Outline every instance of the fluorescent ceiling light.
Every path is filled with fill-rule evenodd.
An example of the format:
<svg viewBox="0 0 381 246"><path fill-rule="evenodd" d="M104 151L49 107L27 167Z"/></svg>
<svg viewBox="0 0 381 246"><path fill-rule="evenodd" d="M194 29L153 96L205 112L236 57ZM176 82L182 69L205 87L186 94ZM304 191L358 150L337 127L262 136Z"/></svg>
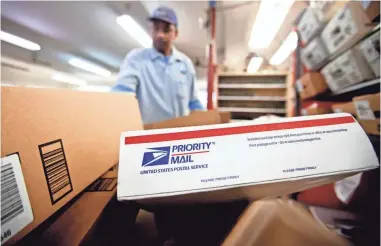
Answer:
<svg viewBox="0 0 381 246"><path fill-rule="evenodd" d="M89 85L85 86L81 86L77 88L78 90L83 91L100 92L110 92L111 88L111 86L103 85Z"/></svg>
<svg viewBox="0 0 381 246"><path fill-rule="evenodd" d="M71 58L69 61L69 64L76 67L101 76L107 77L111 76L111 72L99 66L88 62L80 59L75 58Z"/></svg>
<svg viewBox="0 0 381 246"><path fill-rule="evenodd" d="M281 26L291 7L295 0L262 0L257 14L255 22L252 29L248 45L250 49L260 49L267 48L271 43Z"/></svg>
<svg viewBox="0 0 381 246"><path fill-rule="evenodd" d="M53 73L52 75L52 79L61 82L63 82L75 85L84 86L87 84L86 81L71 77L68 76L60 73Z"/></svg>
<svg viewBox="0 0 381 246"><path fill-rule="evenodd" d="M256 72L260 67L263 61L263 58L261 57L254 57L250 60L247 70L247 72L252 73Z"/></svg>
<svg viewBox="0 0 381 246"><path fill-rule="evenodd" d="M146 48L151 47L152 43L152 39L151 38L145 31L131 16L127 15L124 15L117 17L116 22L134 39L138 42L144 47Z"/></svg>
<svg viewBox="0 0 381 246"><path fill-rule="evenodd" d="M26 49L33 51L36 51L41 49L40 45L38 45L38 44L25 39L8 33L3 31L0 31L0 36L1 40Z"/></svg>
<svg viewBox="0 0 381 246"><path fill-rule="evenodd" d="M278 65L282 64L285 59L294 51L297 46L298 39L297 34L297 33L293 31L287 37L280 47L272 57L271 56L270 63L272 65Z"/></svg>

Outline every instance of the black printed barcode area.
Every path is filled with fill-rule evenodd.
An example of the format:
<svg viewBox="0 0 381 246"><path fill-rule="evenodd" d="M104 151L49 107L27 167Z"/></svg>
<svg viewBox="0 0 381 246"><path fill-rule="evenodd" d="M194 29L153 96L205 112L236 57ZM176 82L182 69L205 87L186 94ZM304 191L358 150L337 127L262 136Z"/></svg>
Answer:
<svg viewBox="0 0 381 246"><path fill-rule="evenodd" d="M93 192L98 191L112 191L115 187L117 183L117 179L115 178L100 178L95 181L88 187L87 191Z"/></svg>
<svg viewBox="0 0 381 246"><path fill-rule="evenodd" d="M17 216L22 213L23 213L24 209L15 176L13 169L12 164L7 164L1 167L1 225L3 225Z"/></svg>
<svg viewBox="0 0 381 246"><path fill-rule="evenodd" d="M39 145L39 149L47 183L51 199L52 204L57 202L73 190L64 150L62 140L56 140L45 144Z"/></svg>

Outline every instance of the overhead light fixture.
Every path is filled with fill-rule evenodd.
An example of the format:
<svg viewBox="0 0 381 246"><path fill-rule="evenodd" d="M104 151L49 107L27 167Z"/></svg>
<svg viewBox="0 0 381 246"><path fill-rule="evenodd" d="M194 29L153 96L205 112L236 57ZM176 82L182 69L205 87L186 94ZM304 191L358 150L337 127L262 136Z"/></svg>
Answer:
<svg viewBox="0 0 381 246"><path fill-rule="evenodd" d="M247 70L247 72L252 73L256 72L260 67L263 61L263 58L261 57L254 57L250 60Z"/></svg>
<svg viewBox="0 0 381 246"><path fill-rule="evenodd" d="M151 38L145 31L131 16L127 15L122 15L118 17L117 16L116 22L134 39L138 42L144 47L146 48L151 47L152 43L152 39Z"/></svg>
<svg viewBox="0 0 381 246"><path fill-rule="evenodd" d="M60 73L53 73L52 75L52 79L61 82L63 82L75 85L81 86L85 86L87 85L86 81L68 76L64 74Z"/></svg>
<svg viewBox="0 0 381 246"><path fill-rule="evenodd" d="M272 65L278 65L282 64L285 59L296 49L298 40L298 37L296 32L292 31L287 37L280 47L272 57L271 56L270 63Z"/></svg>
<svg viewBox="0 0 381 246"><path fill-rule="evenodd" d="M87 71L101 76L107 77L111 76L111 72L99 66L88 62L77 58L72 58L69 60L69 64L73 66Z"/></svg>
<svg viewBox="0 0 381 246"><path fill-rule="evenodd" d="M26 49L33 51L36 51L41 49L40 45L38 45L38 44L20 37L14 35L3 31L0 31L0 36L1 40L23 48Z"/></svg>
<svg viewBox="0 0 381 246"><path fill-rule="evenodd" d="M282 25L285 18L294 2L294 0L271 0L273 1L266 0L262 0L252 29L248 45L250 49L260 49L267 48L271 43L278 31Z"/></svg>

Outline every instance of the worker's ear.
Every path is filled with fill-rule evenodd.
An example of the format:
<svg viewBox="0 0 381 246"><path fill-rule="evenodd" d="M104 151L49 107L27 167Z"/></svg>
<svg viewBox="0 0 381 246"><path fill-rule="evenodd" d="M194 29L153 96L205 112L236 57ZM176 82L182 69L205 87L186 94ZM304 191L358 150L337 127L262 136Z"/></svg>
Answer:
<svg viewBox="0 0 381 246"><path fill-rule="evenodd" d="M175 31L175 38L179 37L178 36L178 32L179 34L178 29L176 26Z"/></svg>

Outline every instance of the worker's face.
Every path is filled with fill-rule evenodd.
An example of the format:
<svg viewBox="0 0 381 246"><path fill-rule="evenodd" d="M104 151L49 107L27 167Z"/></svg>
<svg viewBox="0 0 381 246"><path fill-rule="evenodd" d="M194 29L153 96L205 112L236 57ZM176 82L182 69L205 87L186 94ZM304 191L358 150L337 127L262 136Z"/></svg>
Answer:
<svg viewBox="0 0 381 246"><path fill-rule="evenodd" d="M157 50L161 51L166 50L172 47L172 44L176 38L178 34L177 28L172 24L162 21L158 20L156 20L152 22L151 30L153 41L154 46Z"/></svg>

